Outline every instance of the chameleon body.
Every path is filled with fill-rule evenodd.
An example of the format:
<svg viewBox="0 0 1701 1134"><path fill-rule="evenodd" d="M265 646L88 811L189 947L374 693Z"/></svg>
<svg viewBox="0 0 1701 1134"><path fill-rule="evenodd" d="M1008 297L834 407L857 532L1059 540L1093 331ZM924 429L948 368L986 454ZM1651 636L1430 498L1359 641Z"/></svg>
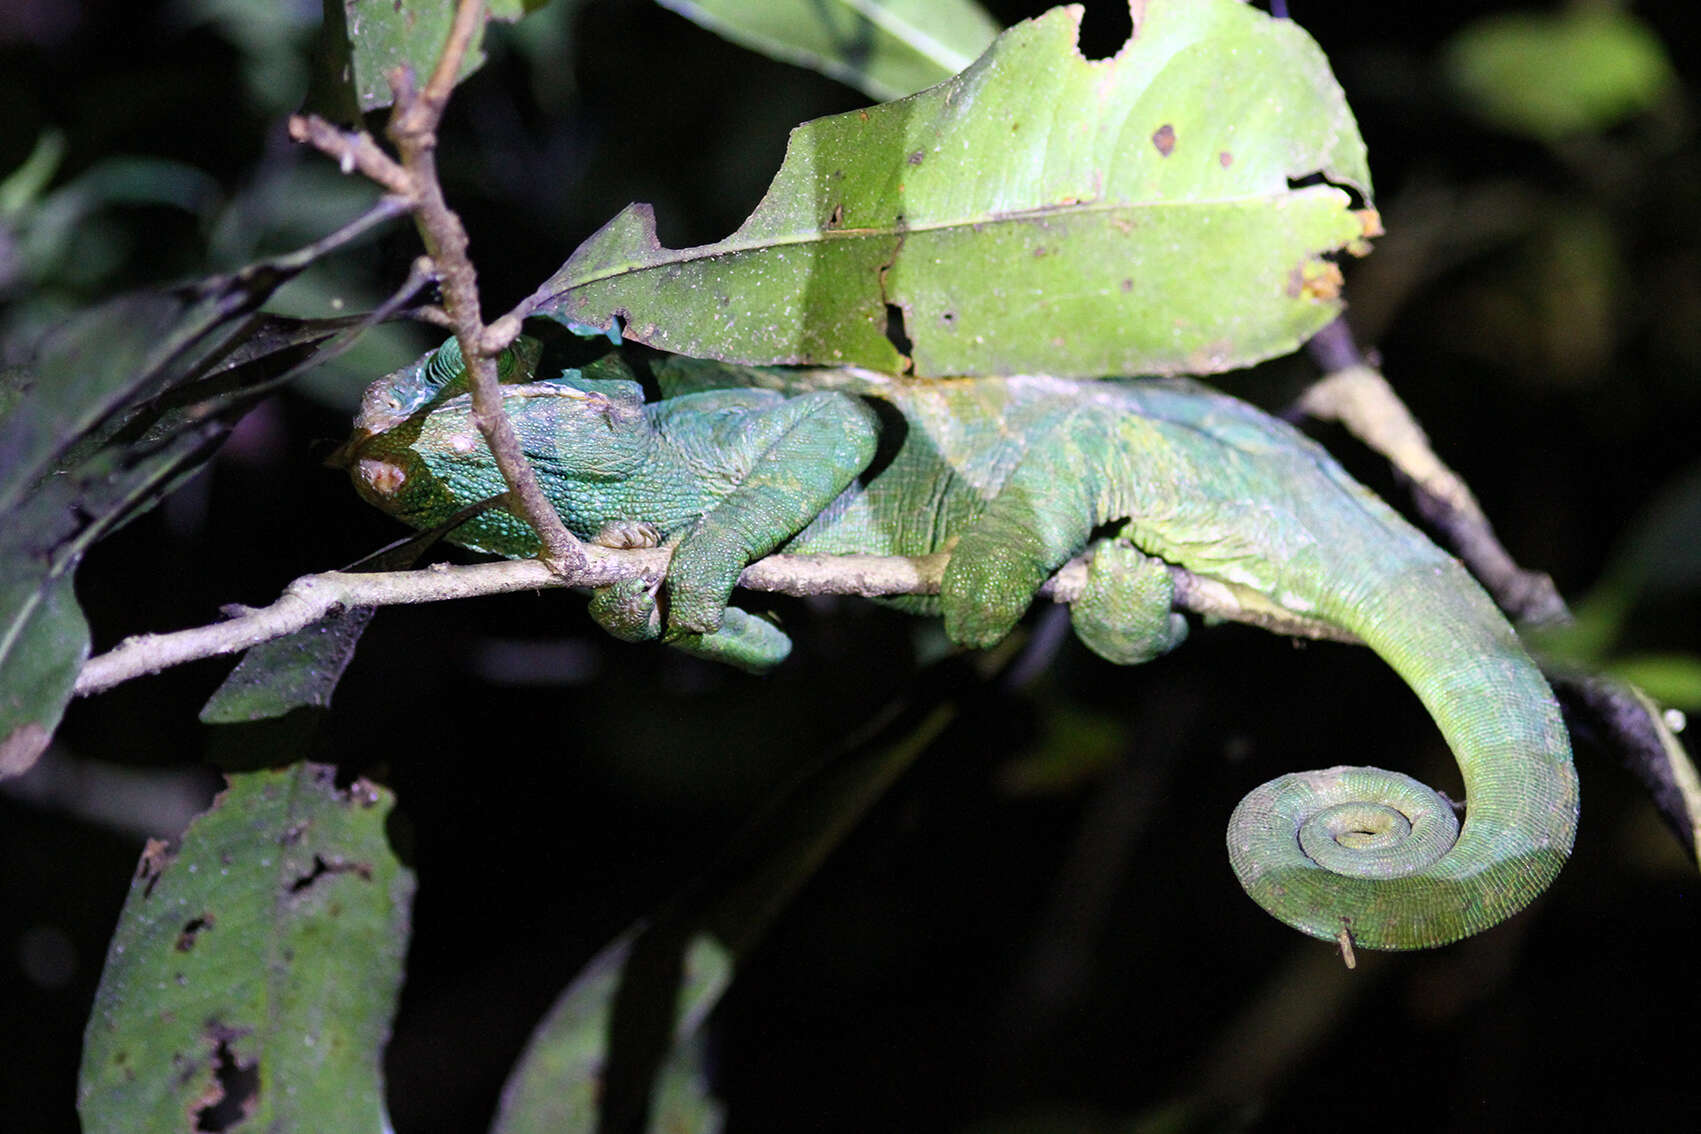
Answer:
<svg viewBox="0 0 1701 1134"><path fill-rule="evenodd" d="M1495 606L1467 572L1298 432L1246 404L1184 380L1075 381L1043 377L980 378L914 383L863 371L773 371L672 359L656 372L665 398L645 405L640 385L593 368L506 387L506 405L541 482L569 527L588 539L642 527L677 543L666 581L666 634L714 647L759 620L722 614L741 568L770 551L899 555L951 552L939 597L904 600L912 610L942 613L947 634L962 645L989 646L1010 631L1048 575L1090 547L1089 584L1071 616L1086 644L1118 662L1142 661L1182 639L1165 562L1228 585L1248 605L1277 608L1352 631L1389 663L1425 703L1461 766L1467 810L1461 827L1448 801L1407 777L1362 767L1284 776L1249 793L1231 819L1227 849L1241 884L1271 914L1311 935L1382 949L1433 947L1482 930L1520 909L1551 883L1571 850L1579 791L1566 733L1549 687ZM401 423L358 431L345 453L357 487L373 503L422 528L503 487L470 420L467 400L451 383ZM538 545L528 526L496 510L460 528L450 539L497 555L528 556ZM628 638L658 633L662 619L649 593L605 593L598 616Z"/></svg>

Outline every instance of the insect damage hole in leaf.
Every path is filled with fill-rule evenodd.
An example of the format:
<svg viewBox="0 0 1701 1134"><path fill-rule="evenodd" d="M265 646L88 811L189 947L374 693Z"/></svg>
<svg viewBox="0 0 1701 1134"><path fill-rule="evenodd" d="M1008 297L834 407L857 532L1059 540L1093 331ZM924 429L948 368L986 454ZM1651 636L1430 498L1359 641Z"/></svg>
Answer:
<svg viewBox="0 0 1701 1134"><path fill-rule="evenodd" d="M193 1111L192 1130L198 1132L224 1131L237 1125L253 1114L257 1108L260 1080L258 1059L243 1063L229 1045L246 1034L213 1021L208 1024L207 1036L211 1049L214 1077Z"/></svg>
<svg viewBox="0 0 1701 1134"><path fill-rule="evenodd" d="M886 317L885 336L903 359L902 371L906 373L913 371L913 363L911 359L913 344L906 330L907 314L903 307L895 303L887 302L885 306Z"/></svg>
<svg viewBox="0 0 1701 1134"><path fill-rule="evenodd" d="M212 928L217 920L211 912L206 912L191 919L185 924L176 941L175 948L178 952L188 952L193 949L197 938L202 931Z"/></svg>
<svg viewBox="0 0 1701 1134"><path fill-rule="evenodd" d="M1384 234L1379 213L1356 186L1331 179L1325 171L1315 171L1304 176L1287 178L1290 189L1299 190L1316 186L1327 186L1347 195L1351 213L1359 222L1362 235L1345 243L1339 248L1308 257L1290 271L1285 291L1289 297L1317 303L1331 303L1339 299L1345 281L1341 266L1348 258L1368 255L1371 249L1370 241ZM1217 158L1224 169L1233 163L1232 155L1225 151Z"/></svg>
<svg viewBox="0 0 1701 1134"><path fill-rule="evenodd" d="M293 880L288 887L289 894L297 895L312 886L325 876L346 873L357 874L362 880L370 882L372 878L372 869L369 864L339 860L327 861L323 856L315 854L311 870Z"/></svg>
<svg viewBox="0 0 1701 1134"><path fill-rule="evenodd" d="M1091 62L1112 58L1122 50L1134 33L1131 5L1102 2L1085 6L1077 38L1077 50L1083 58Z"/></svg>

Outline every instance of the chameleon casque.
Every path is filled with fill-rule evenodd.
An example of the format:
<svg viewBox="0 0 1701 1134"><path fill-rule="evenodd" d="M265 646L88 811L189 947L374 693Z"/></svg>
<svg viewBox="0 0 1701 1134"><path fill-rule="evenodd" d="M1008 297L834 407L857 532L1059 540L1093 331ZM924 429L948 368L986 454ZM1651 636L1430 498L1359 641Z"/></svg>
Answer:
<svg viewBox="0 0 1701 1134"><path fill-rule="evenodd" d="M1187 624L1171 607L1170 563L1229 586L1245 605L1296 614L1353 632L1377 652L1419 696L1457 758L1466 792L1462 827L1450 802L1413 779L1375 768L1342 767L1283 776L1251 792L1234 811L1227 837L1230 860L1246 891L1275 917L1311 935L1384 950L1437 946L1483 930L1524 907L1557 876L1574 842L1579 794L1567 734L1548 684L1474 578L1299 432L1245 403L1186 380L1073 381L1037 376L915 382L867 371L758 369L672 357L654 367L663 398L648 402L617 355L539 382L537 344L523 339L502 361L506 408L545 491L575 534L621 546L676 542L661 601L641 582L596 593L592 612L620 637L667 639L753 669L780 660L789 644L775 626L726 604L744 565L770 552L905 555L951 552L939 595L897 599L907 610L942 614L948 637L965 646L986 647L1010 632L1048 576L1089 548L1088 584L1070 614L1086 645L1116 663L1144 662L1179 643ZM472 421L459 354L452 341L433 356L372 386L343 458L362 497L414 526L428 528L505 487ZM491 508L447 537L472 549L519 558L539 548L529 525Z"/></svg>

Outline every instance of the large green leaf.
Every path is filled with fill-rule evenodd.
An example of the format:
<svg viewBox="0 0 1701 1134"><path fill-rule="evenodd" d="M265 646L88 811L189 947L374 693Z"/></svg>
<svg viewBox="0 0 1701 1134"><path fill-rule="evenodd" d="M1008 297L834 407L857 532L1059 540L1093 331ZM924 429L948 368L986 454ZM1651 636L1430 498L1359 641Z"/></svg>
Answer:
<svg viewBox="0 0 1701 1134"><path fill-rule="evenodd" d="M1148 0L1133 39L1112 59L1088 62L1076 49L1080 9L1062 8L1008 30L962 75L906 99L806 124L793 132L783 165L754 214L725 242L680 251L661 247L649 207L631 206L583 244L534 297L537 313L565 322L611 327L621 320L627 337L665 350L746 363L858 364L892 372L907 368L894 342L908 342L918 376L1039 371L1071 376L1220 371L1289 351L1337 315L1336 272L1321 256L1359 241L1365 226L1341 184L1368 195L1370 178L1356 125L1318 47L1296 26L1232 0ZM888 317L901 312L903 334L887 337ZM1317 173L1335 183L1291 187Z"/></svg>
<svg viewBox="0 0 1701 1134"><path fill-rule="evenodd" d="M203 344L221 342L216 333L228 314L229 293L149 294L122 298L85 313L62 326L43 343L32 369L7 371L0 394L0 602L0 776L22 772L34 762L58 724L89 646L89 632L71 586L71 574L89 540L131 512L135 497L157 481L158 460L122 467L100 445L126 424L132 407L156 397L168 376Z"/></svg>
<svg viewBox="0 0 1701 1134"><path fill-rule="evenodd" d="M235 419L273 385L322 352L319 344L348 321L249 320L246 307L268 294L275 280L248 286L226 279L233 287L123 297L74 319L51 338L37 359L40 374L13 370L0 393L0 619L0 776L22 772L33 762L57 726L89 647L88 628L72 591L71 576L89 545L162 499L211 456Z"/></svg>
<svg viewBox="0 0 1701 1134"><path fill-rule="evenodd" d="M507 1086L493 1134L567 1134L600 1130L599 1120L620 1129L608 1116L618 1102L631 1104L619 1117L642 1111L647 1094L650 1067L636 1073L639 1083L629 1086L625 1075L611 1084L611 1047L617 1010L633 1011L632 997L642 993L660 1002L645 1009L662 1027L660 1048L687 1043L731 982L734 957L706 934L686 940L632 929L608 946L582 970L552 1007ZM707 1098L684 1093L670 1105L675 1112L709 1108ZM652 1124L651 1129L698 1129L697 1124Z"/></svg>
<svg viewBox="0 0 1701 1134"><path fill-rule="evenodd" d="M142 1134L225 1128L241 1117L241 1129L311 1131L385 1129L380 1061L401 980L414 880L385 842L385 820L394 803L388 793L364 782L339 792L330 767L301 764L287 769L232 776L228 790L188 828L175 854L154 842L145 850L111 945L86 1033L78 1106L85 1132Z"/></svg>
<svg viewBox="0 0 1701 1134"><path fill-rule="evenodd" d="M732 41L774 58L817 70L880 101L902 97L949 78L970 64L993 41L999 25L973 0L658 0L661 4Z"/></svg>

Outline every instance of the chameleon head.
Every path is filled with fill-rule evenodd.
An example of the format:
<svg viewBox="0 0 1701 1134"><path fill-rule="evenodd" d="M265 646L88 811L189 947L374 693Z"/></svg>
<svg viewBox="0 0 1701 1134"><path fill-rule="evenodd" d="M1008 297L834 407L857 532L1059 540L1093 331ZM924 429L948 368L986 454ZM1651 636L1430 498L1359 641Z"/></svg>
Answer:
<svg viewBox="0 0 1701 1134"><path fill-rule="evenodd" d="M459 506L445 499L441 487L433 494L434 477L428 463L417 450L420 423L408 422L396 428L376 433L356 432L339 452L338 459L347 469L358 494L370 504L418 526L428 527L438 519L433 513L440 509L445 516Z"/></svg>
<svg viewBox="0 0 1701 1134"><path fill-rule="evenodd" d="M436 525L468 505L503 493L507 487L473 418L470 395L460 393L430 403L401 420L388 423L357 420L355 432L334 460L347 469L359 495L376 507L422 529ZM643 412L643 389L638 383L619 379L589 379L570 372L554 380L503 386L504 408L545 492L570 511L575 488L623 479L644 466L651 434ZM475 537L480 525L475 521L454 540L509 553L489 540ZM493 519L505 525L518 522L505 516Z"/></svg>

